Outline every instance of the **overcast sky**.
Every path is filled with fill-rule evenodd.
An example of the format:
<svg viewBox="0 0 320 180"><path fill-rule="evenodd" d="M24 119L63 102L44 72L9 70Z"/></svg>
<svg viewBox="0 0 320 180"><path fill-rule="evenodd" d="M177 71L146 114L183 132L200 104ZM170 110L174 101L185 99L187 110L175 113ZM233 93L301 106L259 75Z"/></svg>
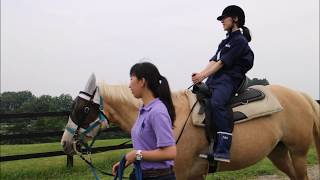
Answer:
<svg viewBox="0 0 320 180"><path fill-rule="evenodd" d="M76 96L79 91L83 89L90 74L95 73L98 80L103 80L111 84L129 84L129 70L131 66L142 59L147 59L155 64L163 75L168 78L172 90L186 89L191 83L191 73L200 71L208 62L215 52L219 43L226 37L220 22L215 19L227 5L235 4L241 6L246 14L246 26L250 28L253 40L250 44L255 54L255 63L253 69L247 74L251 78L267 78L271 84L280 84L288 87L306 92L315 98L319 100L319 0L271 0L265 1L247 0L243 1L185 0L85 0L1 0L1 92L29 90L37 96L45 94L56 95L67 93Z"/></svg>

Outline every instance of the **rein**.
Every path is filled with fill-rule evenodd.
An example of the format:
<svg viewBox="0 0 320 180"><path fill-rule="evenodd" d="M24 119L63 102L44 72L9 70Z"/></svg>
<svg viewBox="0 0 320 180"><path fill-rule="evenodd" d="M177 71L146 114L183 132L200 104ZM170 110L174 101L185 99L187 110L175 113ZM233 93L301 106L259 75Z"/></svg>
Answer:
<svg viewBox="0 0 320 180"><path fill-rule="evenodd" d="M177 145L182 135L184 130L185 130L186 125L189 119L192 112L198 101L198 99L193 105L186 120L180 133L176 141L176 143Z"/></svg>
<svg viewBox="0 0 320 180"><path fill-rule="evenodd" d="M198 99L193 105L188 115L187 119L186 119L182 129L176 141L176 143L177 145L179 141L183 133L183 132L185 129L187 123L194 108L198 102ZM186 89L188 90L195 85L197 84L193 84Z"/></svg>

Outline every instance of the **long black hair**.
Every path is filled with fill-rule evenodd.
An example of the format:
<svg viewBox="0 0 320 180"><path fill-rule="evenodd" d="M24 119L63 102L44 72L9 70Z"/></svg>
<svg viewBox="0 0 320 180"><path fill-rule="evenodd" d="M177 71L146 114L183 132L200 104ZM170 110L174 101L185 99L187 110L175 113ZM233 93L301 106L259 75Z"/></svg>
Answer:
<svg viewBox="0 0 320 180"><path fill-rule="evenodd" d="M247 40L249 43L251 40L251 34L249 28L245 26L240 27L242 28L243 35Z"/></svg>
<svg viewBox="0 0 320 180"><path fill-rule="evenodd" d="M243 16L244 17L240 16L233 16L232 18L238 17L238 21L234 21L234 23L236 23L239 29L240 28L242 29L242 33L243 35L247 40L249 42L252 40L250 31L248 27L244 26L245 22L245 17Z"/></svg>
<svg viewBox="0 0 320 180"><path fill-rule="evenodd" d="M175 109L172 100L171 93L168 81L165 77L161 75L159 71L155 65L149 62L140 62L142 63L137 63L131 67L130 72L130 76L136 76L140 81L143 77L146 81L147 87L150 89L154 96L155 97L160 99L165 105L167 109L173 125L176 116L175 111Z"/></svg>

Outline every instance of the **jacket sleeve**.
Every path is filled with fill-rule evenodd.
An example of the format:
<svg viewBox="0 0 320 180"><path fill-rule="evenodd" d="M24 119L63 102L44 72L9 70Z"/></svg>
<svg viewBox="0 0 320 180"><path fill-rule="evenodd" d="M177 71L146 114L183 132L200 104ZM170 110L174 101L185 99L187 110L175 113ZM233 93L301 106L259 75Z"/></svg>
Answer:
<svg viewBox="0 0 320 180"><path fill-rule="evenodd" d="M220 58L217 60L221 60L225 66L229 67L233 65L236 60L240 57L241 57L241 55L246 46L248 46L248 44L245 40L241 39L236 39L238 40L235 40L229 44L226 44L222 49L221 47Z"/></svg>

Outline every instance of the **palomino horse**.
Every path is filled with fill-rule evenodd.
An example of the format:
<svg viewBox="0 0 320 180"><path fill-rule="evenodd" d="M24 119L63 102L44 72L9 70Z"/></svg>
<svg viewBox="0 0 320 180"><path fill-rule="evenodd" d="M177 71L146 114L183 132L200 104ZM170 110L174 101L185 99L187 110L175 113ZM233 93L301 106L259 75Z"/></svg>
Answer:
<svg viewBox="0 0 320 180"><path fill-rule="evenodd" d="M238 170L250 166L267 157L272 161L275 166L290 177L290 179L304 180L308 179L306 158L308 150L314 139L318 157L320 156L320 125L319 104L304 93L299 92L277 85L270 85L266 87L277 97L283 108L281 112L276 113L272 115L261 117L251 121L235 125L233 133L233 139L231 149L231 163L218 163L218 167L217 171L227 171ZM174 134L176 138L182 133L181 138L177 145L177 156L175 162L175 170L177 179L182 180L191 179L189 180L205 179L207 174L208 166L207 160L199 158L199 154L206 152L208 148L208 145L203 128L193 126L192 121L189 119L184 130L181 129L187 118L190 111L190 105L185 91L171 93L176 111L176 120L174 126ZM138 109L143 103L134 97L127 86L113 86L100 83L97 92L93 93L96 88L95 78L93 74L89 80L85 90L86 94L91 94L97 105L99 95L103 98L104 111L107 117L114 123L118 124L122 130L129 133L137 117ZM89 96L86 98L84 94L79 94L73 109L67 126L71 124L77 126L84 107L89 101ZM73 135L66 130L61 141L66 153L73 153L72 144L74 140ZM97 111L90 111L84 121L86 125L81 127L87 128L89 123L94 121L98 116ZM94 136L96 132L90 135Z"/></svg>

